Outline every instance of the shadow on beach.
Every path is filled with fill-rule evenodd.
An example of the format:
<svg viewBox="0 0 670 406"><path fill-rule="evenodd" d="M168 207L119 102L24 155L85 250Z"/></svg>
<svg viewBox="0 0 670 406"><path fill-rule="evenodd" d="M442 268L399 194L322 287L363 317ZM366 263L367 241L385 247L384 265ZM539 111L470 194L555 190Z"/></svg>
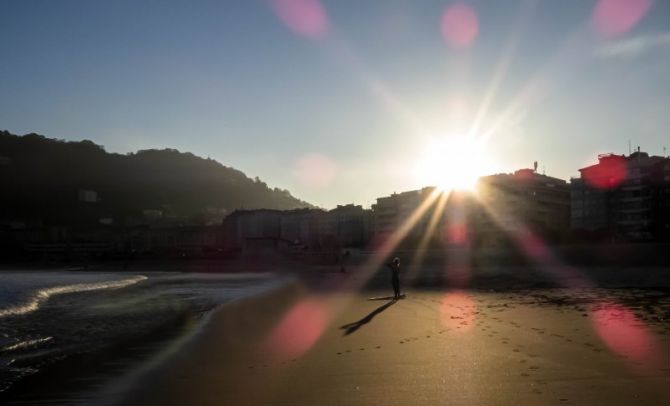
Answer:
<svg viewBox="0 0 670 406"><path fill-rule="evenodd" d="M344 335L349 335L355 332L364 325L368 323L376 316L397 302L397 300L393 299L380 306L358 321L346 324L339 328L345 330Z"/></svg>

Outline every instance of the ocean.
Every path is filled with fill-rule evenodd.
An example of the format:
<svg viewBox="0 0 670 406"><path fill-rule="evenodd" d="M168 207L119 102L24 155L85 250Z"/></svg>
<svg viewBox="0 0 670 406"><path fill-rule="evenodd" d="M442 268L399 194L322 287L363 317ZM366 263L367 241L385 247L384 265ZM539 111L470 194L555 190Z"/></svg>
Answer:
<svg viewBox="0 0 670 406"><path fill-rule="evenodd" d="M16 384L70 357L98 353L112 348L123 353L123 345L177 325L183 320L201 318L218 305L263 292L278 286L282 279L270 273L237 273L233 274L154 272L28 271L2 271L0 275L0 395L5 394Z"/></svg>

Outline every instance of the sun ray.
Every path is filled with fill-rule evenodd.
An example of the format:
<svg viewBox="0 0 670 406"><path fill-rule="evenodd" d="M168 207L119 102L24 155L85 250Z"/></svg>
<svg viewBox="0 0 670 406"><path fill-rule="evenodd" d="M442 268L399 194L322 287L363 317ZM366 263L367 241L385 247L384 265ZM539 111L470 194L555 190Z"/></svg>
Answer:
<svg viewBox="0 0 670 406"><path fill-rule="evenodd" d="M428 244L433 236L438 224L442 218L449 195L452 191L443 191L440 195L431 215L426 233L422 237L416 249L408 267L405 276L406 283L411 284L416 278L418 272L423 262Z"/></svg>
<svg viewBox="0 0 670 406"><path fill-rule="evenodd" d="M667 363L666 353L664 353L653 330L635 316L633 312L615 299L604 295L588 311L589 319L597 336L611 351L620 355L629 361L628 366L632 369L657 369ZM593 289L597 284L576 268L563 264L560 260L541 239L524 225L515 220L512 222L521 225L513 228L506 226L506 222L502 221L502 213L480 201L480 204L503 231L510 235L512 240L527 258L542 271L550 275L560 287L568 289Z"/></svg>
<svg viewBox="0 0 670 406"><path fill-rule="evenodd" d="M525 116L524 112L531 107L550 96L559 85L564 83L577 72L579 68L591 61L595 46L598 42L590 30L590 20L586 19L578 27L567 33L555 51L541 67L535 71L503 110L483 132L483 138L487 141L508 124L516 122L519 118Z"/></svg>
<svg viewBox="0 0 670 406"><path fill-rule="evenodd" d="M426 133L426 127L416 113L400 100L387 84L383 81L368 68L355 51L350 44L340 37L332 34L324 43L325 49L331 59L341 66L345 68L364 84L368 91L386 108L392 113L394 117L398 118L415 134Z"/></svg>
<svg viewBox="0 0 670 406"><path fill-rule="evenodd" d="M480 199L482 198L477 196L480 208L484 209L497 226L510 237L513 242L529 260L543 271L551 275L557 283L563 287L569 288L580 287L592 287L594 284L572 267L566 266L562 264L540 237L533 232L522 222L509 213L503 213L501 209L497 209L492 205L488 205ZM511 221L504 221L503 218L511 219Z"/></svg>
<svg viewBox="0 0 670 406"><path fill-rule="evenodd" d="M407 235L440 196L441 192L435 188L396 230L389 236L382 243L366 262L351 271L357 277L345 279L339 286L330 287L338 294L327 296L307 293L283 314L268 334L260 349L263 357L274 360L288 359L308 352L318 341L325 330L336 317L379 269L398 245Z"/></svg>
<svg viewBox="0 0 670 406"><path fill-rule="evenodd" d="M486 119L490 106L495 99L499 88L504 78L515 55L522 37L532 16L537 8L537 0L528 0L521 3L521 9L513 30L510 34L502 53L482 102L474 118L469 134L474 135L479 133L483 121Z"/></svg>

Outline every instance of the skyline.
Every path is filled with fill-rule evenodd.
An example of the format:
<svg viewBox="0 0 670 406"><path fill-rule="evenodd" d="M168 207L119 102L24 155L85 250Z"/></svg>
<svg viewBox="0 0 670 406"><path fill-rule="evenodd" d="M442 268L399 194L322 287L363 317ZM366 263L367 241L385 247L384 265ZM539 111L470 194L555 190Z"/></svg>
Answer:
<svg viewBox="0 0 670 406"><path fill-rule="evenodd" d="M294 196L327 208L352 202L369 206L376 197L426 186L414 173L431 139L466 135L476 126L475 137L487 136L490 172L511 172L539 161L539 172L565 179L577 175L576 169L594 163L598 153L627 153L629 142L654 155L662 154L670 119L664 112L670 101L670 84L666 79L670 61L670 4L633 0L633 19L619 19L606 8L621 7L622 1L578 2L519 1L511 4L435 1L415 5L405 1L363 3L276 0L232 5L203 0L194 7L163 3L119 1L112 5L70 1L53 4L34 1L8 2L0 5L0 48L7 62L0 66L0 89L6 96L0 103L0 123L11 133L37 132L51 138L71 140L89 139L105 146L108 151L124 153L149 148L173 148L211 158L262 179L271 186L289 189Z"/></svg>

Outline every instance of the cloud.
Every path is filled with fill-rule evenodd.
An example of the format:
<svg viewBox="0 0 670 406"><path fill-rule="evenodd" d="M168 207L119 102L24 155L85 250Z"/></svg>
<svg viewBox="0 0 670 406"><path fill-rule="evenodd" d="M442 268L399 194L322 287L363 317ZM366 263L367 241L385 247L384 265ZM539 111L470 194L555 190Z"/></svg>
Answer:
<svg viewBox="0 0 670 406"><path fill-rule="evenodd" d="M670 33L663 33L655 35L646 35L615 41L608 42L596 50L596 56L602 58L626 58L631 59L639 56L645 53L655 50L661 50L670 51Z"/></svg>

